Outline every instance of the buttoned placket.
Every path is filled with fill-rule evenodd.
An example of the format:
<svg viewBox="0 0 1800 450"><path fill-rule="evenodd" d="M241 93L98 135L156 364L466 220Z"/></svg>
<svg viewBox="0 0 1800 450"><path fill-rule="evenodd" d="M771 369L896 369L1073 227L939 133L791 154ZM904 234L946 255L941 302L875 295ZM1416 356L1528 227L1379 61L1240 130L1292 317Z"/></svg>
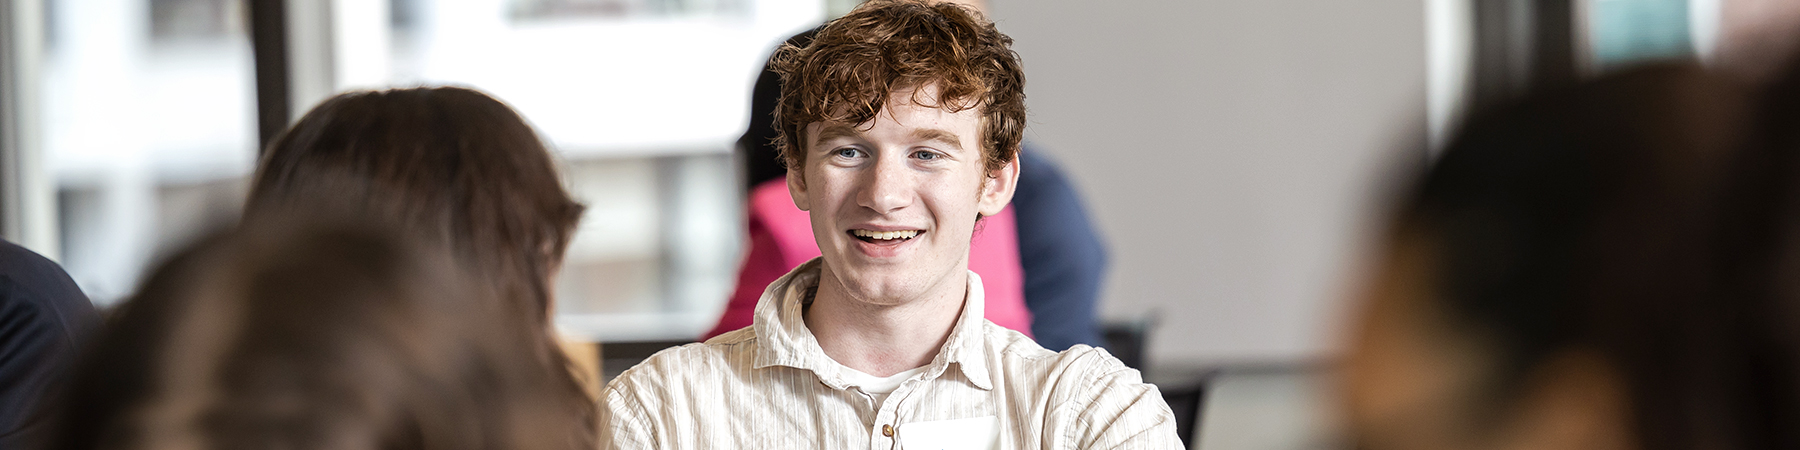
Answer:
<svg viewBox="0 0 1800 450"><path fill-rule="evenodd" d="M908 397L923 385L938 381L949 368L948 364L961 363L957 357L940 354L933 367L925 371L922 378L916 377L903 382L880 403L876 404L872 395L856 386L846 386L841 377L833 376L827 381L825 373L836 373L811 362L789 361L781 354L769 355L766 350L759 357L758 367L781 365L798 368L811 368L828 388L839 390L853 389L865 399L865 405L873 405L876 413L869 430L869 448L873 450L895 450L898 446L900 427L898 410ZM799 297L805 286L816 285L817 267L822 259L815 258L790 273L790 278L785 278L772 285L766 296L772 293L780 297L766 297L758 309L758 318L755 324L758 335L781 336L791 335L801 336L803 340L799 344L810 359L828 361L829 357L825 355L816 342L804 342L810 340L810 332L804 328L803 307L810 299ZM951 343L939 352L955 351L947 347L958 345L959 331L969 327L980 329L983 311L978 300L982 287L978 273L968 272L969 284L963 310L951 332ZM781 298L781 301L769 301L773 298Z"/></svg>
<svg viewBox="0 0 1800 450"><path fill-rule="evenodd" d="M897 447L900 424L898 422L898 410L901 404L906 403L905 399L919 386L925 383L924 379L914 378L903 382L896 390L890 393L885 400L878 405L875 424L872 430L870 448L874 450L891 450Z"/></svg>
<svg viewBox="0 0 1800 450"><path fill-rule="evenodd" d="M874 409L876 413L870 426L869 445L870 450L889 450L893 448L892 439L884 436L883 429L884 425L890 425L889 430L891 431L890 419L882 415L885 405L890 402L885 401L877 403L873 394L866 392L860 387L851 387L864 398L869 408ZM893 398L890 393L889 399Z"/></svg>

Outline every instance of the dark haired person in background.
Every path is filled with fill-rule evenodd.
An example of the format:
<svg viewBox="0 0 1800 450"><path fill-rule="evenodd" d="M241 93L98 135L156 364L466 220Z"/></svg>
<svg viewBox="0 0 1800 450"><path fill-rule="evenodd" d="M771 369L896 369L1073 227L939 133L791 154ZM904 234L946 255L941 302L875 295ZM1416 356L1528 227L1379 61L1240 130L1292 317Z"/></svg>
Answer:
<svg viewBox="0 0 1800 450"><path fill-rule="evenodd" d="M1107 250L1073 183L1054 160L1028 143L1021 144L1019 181L1011 205L1016 231L1017 254L1013 256L1023 273L1021 289L1028 322L1026 331L1044 348L1062 350L1077 344L1104 346L1097 312L1100 289L1107 265ZM777 134L773 117L780 92L780 77L766 66L755 82L751 99L750 126L737 142L746 170L747 192L755 192L760 185L787 177L779 150L774 144ZM753 266L773 262L758 256L759 242L752 224L751 249L741 271L737 288L718 324L703 337L709 338L750 325L756 302L765 286L793 266L776 269ZM790 38L786 44L802 47L812 40L817 29ZM957 2L984 11L986 1L961 0ZM983 256L980 241L972 252L972 266L981 265L973 259ZM987 279L989 274L971 267Z"/></svg>
<svg viewBox="0 0 1800 450"><path fill-rule="evenodd" d="M314 219L325 211L314 208L281 217L264 215L231 234L215 237L178 254L151 274L136 296L122 305L78 366L46 448L61 450L321 449L434 450L586 450L594 447L586 397L558 389L568 374L537 362L534 348L539 340L529 318L471 286L455 262L436 246L423 246L389 229Z"/></svg>
<svg viewBox="0 0 1800 450"><path fill-rule="evenodd" d="M98 312L69 276L55 263L29 250L9 242L0 241L0 448L19 448L28 437L42 429L42 418L38 410L39 400L45 393L56 389L66 367L88 334L101 321Z"/></svg>
<svg viewBox="0 0 1800 450"><path fill-rule="evenodd" d="M784 80L776 114L790 195L796 207L809 212L813 234L823 254L771 284L757 306L754 324L701 343L664 350L612 380L602 396L601 441L610 448L1012 448L1017 449L1180 448L1173 415L1156 388L1101 349L1078 345L1059 354L985 319L982 277L968 270L969 246L978 221L1005 208L1019 176L1017 154L1025 121L1023 75L1009 39L973 9L947 2L875 0L826 25L808 46L781 48L772 64Z"/></svg>
<svg viewBox="0 0 1800 450"><path fill-rule="evenodd" d="M1538 92L1518 103L1474 117L1406 198L1390 225L1378 269L1368 285L1348 356L1345 389L1349 422L1360 450L1488 449L1675 450L1793 448L1799 444L1800 342L1793 333L1800 297L1777 298L1757 293L1768 280L1745 282L1767 259L1743 249L1772 247L1766 220L1744 221L1735 208L1790 220L1792 212L1772 214L1761 189L1733 189L1731 183L1753 176L1740 169L1768 164L1739 164L1755 123L1747 93L1691 64L1638 67L1575 86ZM1781 168L1788 192L1799 186L1792 166ZM1772 245L1789 253L1795 246Z"/></svg>

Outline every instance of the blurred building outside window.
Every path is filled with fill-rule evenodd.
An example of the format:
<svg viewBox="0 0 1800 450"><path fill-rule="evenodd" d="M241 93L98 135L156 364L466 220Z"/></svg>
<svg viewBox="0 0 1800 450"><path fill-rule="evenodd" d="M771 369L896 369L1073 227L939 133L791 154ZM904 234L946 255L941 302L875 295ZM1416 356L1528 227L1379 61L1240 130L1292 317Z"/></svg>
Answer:
<svg viewBox="0 0 1800 450"><path fill-rule="evenodd" d="M60 261L89 296L104 306L132 293L143 270L160 248L183 242L235 216L245 190L245 180L254 167L257 146L254 130L254 78L250 47L239 0L44 0L45 31L41 101L44 166L56 189Z"/></svg>
<svg viewBox="0 0 1800 450"><path fill-rule="evenodd" d="M820 0L397 0L392 4L386 30L362 32L368 36L389 36L390 55L349 54L337 61L341 81L337 88L450 84L471 86L492 93L521 111L560 153L570 188L589 207L558 278L558 323L565 333L595 341L693 339L715 322L733 285L740 258L742 215L732 146L746 124L750 87L775 43L823 20L825 8Z"/></svg>
<svg viewBox="0 0 1800 450"><path fill-rule="evenodd" d="M775 43L824 20L833 0L295 0L288 4L290 66L319 69L293 75L296 118L318 101L340 90L449 84L483 89L518 109L559 153L570 190L589 206L558 280L559 324L567 333L601 342L695 338L714 322L734 282L741 246L741 204L732 145L747 122L749 89ZM255 75L243 1L236 0L43 0L45 32L42 108L46 170L56 186L61 261L86 291L101 305L129 296L156 253L236 218L257 156Z"/></svg>

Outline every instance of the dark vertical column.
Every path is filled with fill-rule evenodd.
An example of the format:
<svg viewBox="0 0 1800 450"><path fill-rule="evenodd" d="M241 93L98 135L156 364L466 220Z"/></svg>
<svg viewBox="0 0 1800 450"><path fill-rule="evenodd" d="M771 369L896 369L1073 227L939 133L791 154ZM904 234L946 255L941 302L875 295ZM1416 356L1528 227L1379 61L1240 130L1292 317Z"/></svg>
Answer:
<svg viewBox="0 0 1800 450"><path fill-rule="evenodd" d="M276 135L286 128L291 114L289 58L287 48L287 33L285 7L285 0L246 0L248 4L255 70L260 151L267 148Z"/></svg>
<svg viewBox="0 0 1800 450"><path fill-rule="evenodd" d="M1532 89L1574 81L1578 78L1577 59L1577 34L1581 28L1576 22L1575 0L1472 0L1474 16L1474 48L1470 111L1478 111L1509 100Z"/></svg>
<svg viewBox="0 0 1800 450"><path fill-rule="evenodd" d="M1577 20L1575 0L1539 0L1533 3L1538 6L1534 14L1535 23L1534 48L1535 62L1531 71L1531 80L1535 85L1550 86L1574 82L1580 75L1577 52L1581 50L1579 35L1585 28Z"/></svg>
<svg viewBox="0 0 1800 450"><path fill-rule="evenodd" d="M1530 9L1529 0L1470 0L1473 4L1474 51L1472 57L1473 68L1470 79L1470 112L1488 109L1521 91L1524 83L1519 69L1526 65L1521 51L1530 46L1529 33L1520 33L1520 29L1530 29L1529 14L1521 14L1519 9Z"/></svg>

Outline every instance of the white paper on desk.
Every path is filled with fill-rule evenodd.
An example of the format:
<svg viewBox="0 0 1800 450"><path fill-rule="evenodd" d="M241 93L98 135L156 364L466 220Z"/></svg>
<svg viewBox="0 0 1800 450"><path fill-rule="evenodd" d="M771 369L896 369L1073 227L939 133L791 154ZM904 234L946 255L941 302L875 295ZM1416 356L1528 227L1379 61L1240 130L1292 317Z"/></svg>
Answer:
<svg viewBox="0 0 1800 450"><path fill-rule="evenodd" d="M917 422L902 424L898 429L899 447L904 450L993 450L999 448L999 426L997 416L986 416L982 417L936 421Z"/></svg>

